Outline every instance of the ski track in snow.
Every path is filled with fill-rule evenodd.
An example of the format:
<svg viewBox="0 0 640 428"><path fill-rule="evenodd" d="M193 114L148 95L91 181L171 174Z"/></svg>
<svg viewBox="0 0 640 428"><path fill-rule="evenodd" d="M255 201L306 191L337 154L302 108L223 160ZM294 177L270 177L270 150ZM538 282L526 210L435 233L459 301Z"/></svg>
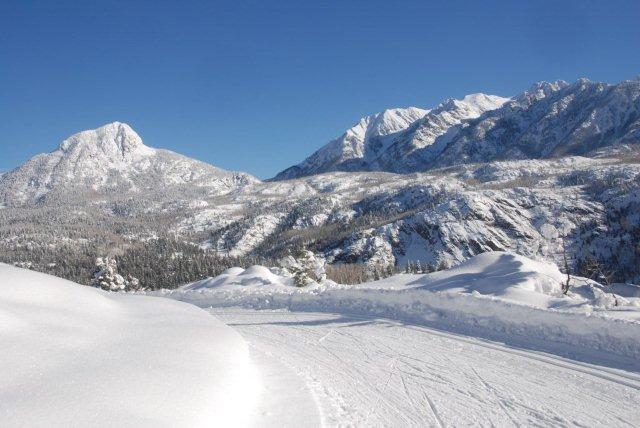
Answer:
<svg viewBox="0 0 640 428"><path fill-rule="evenodd" d="M274 391L294 390L283 405L299 415L287 415L287 411L257 421L259 426L423 426L446 427L466 425L483 426L640 426L640 374L582 363L538 352L515 349L498 343L447 333L421 326L403 324L392 320L322 313L210 308L209 312L234 328L249 341L260 367L266 362L261 356L268 355L271 363L286 368L287 376L281 381L274 373L279 371L266 366L268 383ZM271 408L277 399L270 393L267 399Z"/></svg>

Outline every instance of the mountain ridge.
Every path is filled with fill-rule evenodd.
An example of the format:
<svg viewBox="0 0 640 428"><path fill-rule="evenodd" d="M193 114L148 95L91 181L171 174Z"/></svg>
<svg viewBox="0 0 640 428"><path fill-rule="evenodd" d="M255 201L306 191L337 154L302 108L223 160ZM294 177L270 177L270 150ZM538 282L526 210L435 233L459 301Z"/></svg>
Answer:
<svg viewBox="0 0 640 428"><path fill-rule="evenodd" d="M496 108L509 99L475 92L466 96L462 100L448 99L433 109L427 110L411 107L404 109L391 109L361 118L358 122L339 137L326 144L300 163L284 170L271 179L275 181L334 171L378 171L401 172L388 165L395 162L399 164L403 162L402 156L410 156L411 148L398 149L398 140L402 138L403 133L413 128L419 122L431 117L438 121L433 132L439 135L445 130L461 121L478 116L486 111ZM393 120L400 116L403 120Z"/></svg>
<svg viewBox="0 0 640 428"><path fill-rule="evenodd" d="M364 157L365 150L356 151L346 163L334 154L336 146L347 146L348 132L317 150L302 162L286 169L271 179L275 181L332 171L382 171L398 173L410 173L467 163L556 157L566 155L587 155L591 152L621 143L636 143L640 137L640 79L635 79L609 84L581 78L571 84L561 80L550 82L543 81L535 83L521 93L509 99L483 94L470 94L461 100L449 99L397 132L385 135L385 142L374 156ZM356 142L365 147L372 143L362 138Z"/></svg>

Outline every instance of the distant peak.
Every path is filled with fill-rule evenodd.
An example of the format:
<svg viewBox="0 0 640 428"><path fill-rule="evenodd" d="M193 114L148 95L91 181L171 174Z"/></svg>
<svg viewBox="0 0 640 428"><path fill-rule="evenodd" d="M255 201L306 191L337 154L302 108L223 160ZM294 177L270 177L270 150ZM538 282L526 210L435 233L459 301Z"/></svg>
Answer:
<svg viewBox="0 0 640 428"><path fill-rule="evenodd" d="M546 95L552 92L554 92L569 86L567 82L563 80L557 80L554 82L541 81L535 83L529 88L527 92L532 93L538 93L542 92Z"/></svg>
<svg viewBox="0 0 640 428"><path fill-rule="evenodd" d="M535 100L540 100L545 98L569 86L567 82L563 80L557 80L554 82L541 81L535 83L527 90L515 98L518 102L528 104Z"/></svg>
<svg viewBox="0 0 640 428"><path fill-rule="evenodd" d="M86 147L92 146L108 154L118 154L125 157L132 153L149 154L154 150L144 145L140 136L134 131L130 125L119 121L115 121L91 130L86 130L75 134L63 141L60 146L60 149L66 152L81 146Z"/></svg>
<svg viewBox="0 0 640 428"><path fill-rule="evenodd" d="M490 102L498 102L503 100L507 100L510 98L501 97L496 95L492 95L483 93L473 93L467 95L463 97L462 101L468 103L480 103L489 101Z"/></svg>
<svg viewBox="0 0 640 428"><path fill-rule="evenodd" d="M123 122L115 121L104 125L94 130L96 133L106 135L115 135L121 138L128 138L142 144L142 140L139 135L135 132L131 126Z"/></svg>
<svg viewBox="0 0 640 428"><path fill-rule="evenodd" d="M446 100L437 107L436 112L440 112L457 109L469 109L478 110L481 112L497 109L510 99L494 95L490 95L482 93L473 93L465 96L461 99L450 98Z"/></svg>
<svg viewBox="0 0 640 428"><path fill-rule="evenodd" d="M396 118L414 120L425 115L429 111L415 107L408 107L406 108L395 108L387 109L376 115L377 119L388 120L392 120Z"/></svg>
<svg viewBox="0 0 640 428"><path fill-rule="evenodd" d="M405 128L411 123L425 116L429 111L415 107L408 107L406 108L397 108L387 109L381 112L361 118L359 122L347 131L347 133L356 133L366 132L372 135L385 135Z"/></svg>

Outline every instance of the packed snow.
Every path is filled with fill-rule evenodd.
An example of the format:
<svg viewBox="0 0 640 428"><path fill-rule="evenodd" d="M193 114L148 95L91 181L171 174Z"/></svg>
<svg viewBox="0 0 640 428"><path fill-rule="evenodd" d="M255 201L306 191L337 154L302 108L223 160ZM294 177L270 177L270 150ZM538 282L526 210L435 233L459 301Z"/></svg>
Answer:
<svg viewBox="0 0 640 428"><path fill-rule="evenodd" d="M499 343L450 333L427 327L368 315L360 316L336 313L213 307L208 310L238 331L248 340L253 356L262 356L260 369L278 373L269 384L271 390L289 399L290 407L274 407L271 411L285 413L274 415L267 413L257 425L263 427L370 426L377 427L538 426L627 427L640 425L640 377L639 373L582 363L539 352L526 351ZM288 423L298 412L305 416L302 423ZM308 402L317 406L315 412Z"/></svg>
<svg viewBox="0 0 640 428"><path fill-rule="evenodd" d="M199 308L169 299L109 293L36 272L0 264L0 414L0 426L68 426L224 426L250 424L251 411L262 388L260 379L250 360L247 344L239 334Z"/></svg>

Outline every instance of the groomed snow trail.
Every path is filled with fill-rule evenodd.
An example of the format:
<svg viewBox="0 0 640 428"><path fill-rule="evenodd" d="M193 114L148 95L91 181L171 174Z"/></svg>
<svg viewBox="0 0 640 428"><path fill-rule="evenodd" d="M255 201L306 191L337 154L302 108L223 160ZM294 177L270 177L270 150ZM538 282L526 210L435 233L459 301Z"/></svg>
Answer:
<svg viewBox="0 0 640 428"><path fill-rule="evenodd" d="M286 408L271 417L267 414L260 425L299 426L459 426L465 425L496 426L640 426L640 374L584 364L546 354L515 349L500 344L382 319L364 319L339 314L211 308L210 312L240 332L250 344L257 363L264 371L271 393L267 392L264 407L275 406L278 391L291 398L277 401ZM285 372L280 380L278 372Z"/></svg>

